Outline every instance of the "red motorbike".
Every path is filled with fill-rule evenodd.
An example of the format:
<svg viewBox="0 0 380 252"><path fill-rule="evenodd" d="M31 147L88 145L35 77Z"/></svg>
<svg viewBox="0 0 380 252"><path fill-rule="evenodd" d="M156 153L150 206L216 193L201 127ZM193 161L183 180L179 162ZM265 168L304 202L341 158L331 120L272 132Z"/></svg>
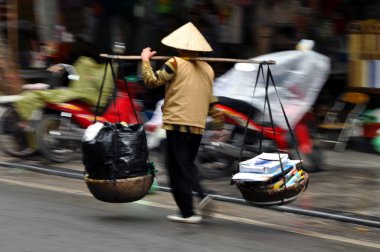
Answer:
<svg viewBox="0 0 380 252"><path fill-rule="evenodd" d="M95 117L94 108L86 104L79 102L68 102L70 103L50 104L47 105L42 119L36 127L36 138L39 151L47 158L55 162L65 162L71 159L73 155L80 153L80 143L85 129L94 122ZM111 99L105 109L96 116L96 121L101 122L119 122L123 121L129 124L133 124L138 123L137 115L134 108L139 104L133 104L128 94L127 83L123 80L119 80L115 83L116 92L115 96Z"/></svg>
<svg viewBox="0 0 380 252"><path fill-rule="evenodd" d="M223 135L207 130L199 152L199 170L204 177L209 178L225 175L231 175L238 172L238 161L254 157L262 152L275 152L280 151L290 153L293 159L302 159L305 171L320 171L323 167L323 152L317 144L317 125L311 112L313 105L320 91L329 75L331 66L329 58L312 50L290 50L271 53L252 58L259 61L273 60L277 63L272 66L238 63L233 67L214 81L214 95L218 96L220 103L218 107L225 115L226 128Z"/></svg>
<svg viewBox="0 0 380 252"><path fill-rule="evenodd" d="M298 159L298 153L303 161L305 170L312 171L318 171L322 169L323 165L322 149L313 141L316 130L314 118L312 113L306 113L298 123L294 127L292 131L294 139L288 129L285 129L271 123L262 121L262 113L245 102L226 97L219 97L219 103L216 107L225 114L225 128L222 133L217 131L208 130L207 125L198 154L197 160L201 176L208 179L215 179L224 176L232 175L238 171L238 163L239 159L244 160L251 158L262 152L275 152L279 151L289 153L294 159Z"/></svg>
<svg viewBox="0 0 380 252"><path fill-rule="evenodd" d="M18 115L10 104L3 106L0 111L0 143L4 152L17 157L23 157L31 155L37 150L48 159L55 162L62 162L80 158L81 140L85 129L94 122L95 116L95 108L80 101L72 101L68 102L55 104L47 104L43 111L40 111L40 116L30 122L30 126L25 129L17 127ZM115 88L113 98L108 100L108 105L96 115L97 122L119 122L123 121L129 124L133 124L138 123L138 116L136 112L139 108L137 103L132 103L132 100L128 94L128 83L123 80L116 80L114 88Z"/></svg>

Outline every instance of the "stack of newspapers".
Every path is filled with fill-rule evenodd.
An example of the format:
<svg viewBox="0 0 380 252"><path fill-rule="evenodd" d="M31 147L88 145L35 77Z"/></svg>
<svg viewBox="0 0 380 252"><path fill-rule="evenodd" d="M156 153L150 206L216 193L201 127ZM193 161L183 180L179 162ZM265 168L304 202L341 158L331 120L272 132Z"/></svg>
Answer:
<svg viewBox="0 0 380 252"><path fill-rule="evenodd" d="M296 167L302 162L299 160L290 160L288 154L282 153L263 153L248 160L239 163L239 172L235 174L232 178L233 181L238 182L262 182L259 184L265 184L267 188L274 189L279 188L283 186L290 186L294 184L303 180L303 170Z"/></svg>

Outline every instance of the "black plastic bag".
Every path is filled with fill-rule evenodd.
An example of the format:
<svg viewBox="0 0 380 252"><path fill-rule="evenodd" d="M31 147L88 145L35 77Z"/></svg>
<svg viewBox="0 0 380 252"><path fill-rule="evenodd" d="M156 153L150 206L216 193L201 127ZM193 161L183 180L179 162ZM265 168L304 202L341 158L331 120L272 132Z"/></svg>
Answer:
<svg viewBox="0 0 380 252"><path fill-rule="evenodd" d="M82 149L83 153L82 160L85 167L85 170L89 177L93 179L116 179L134 177L148 174L149 169L147 163L149 153L148 151L146 135L142 124L124 125L120 123L105 123L98 133L95 138L90 141L82 141Z"/></svg>

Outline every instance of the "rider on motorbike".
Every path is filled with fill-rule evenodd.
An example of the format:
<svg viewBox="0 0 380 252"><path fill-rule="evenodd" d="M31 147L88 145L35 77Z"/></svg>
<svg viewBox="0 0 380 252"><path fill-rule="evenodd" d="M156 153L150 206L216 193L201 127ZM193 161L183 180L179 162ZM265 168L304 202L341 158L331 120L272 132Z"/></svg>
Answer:
<svg viewBox="0 0 380 252"><path fill-rule="evenodd" d="M73 53L76 59L73 65L77 73L77 76L69 75L69 79L71 79L68 84L67 88L50 89L42 90L28 90L21 93L21 99L17 100L13 105L20 118L19 127L27 127L29 121L33 119L34 111L38 111L44 107L46 103L59 103L76 100L95 106L97 101L104 73L105 65L101 60L95 46L87 42L79 41L78 52ZM108 97L111 96L113 88L112 75L111 71L107 71L107 75L106 75L100 103L100 107L105 107ZM67 65L61 64L51 66L48 70L52 72L57 72L64 71Z"/></svg>

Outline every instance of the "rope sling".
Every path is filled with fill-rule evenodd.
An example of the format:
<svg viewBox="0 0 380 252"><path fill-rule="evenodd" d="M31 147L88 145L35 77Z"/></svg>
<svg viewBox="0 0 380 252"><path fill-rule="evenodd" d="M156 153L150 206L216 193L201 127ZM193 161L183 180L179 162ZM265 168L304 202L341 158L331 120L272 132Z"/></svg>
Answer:
<svg viewBox="0 0 380 252"><path fill-rule="evenodd" d="M231 181L232 184L236 183L239 190L242 192L243 196L247 202L253 205L265 206L286 204L292 201L297 197L299 193L305 190L308 184L308 176L306 172L304 172L304 178L303 183L296 183L295 186L289 187L286 184L286 173L284 170L284 165L281 158L281 153L277 141L275 141L277 152L281 170L281 178L284 183L284 187L279 190L261 190L255 186L246 186L250 182L242 183L242 184ZM277 97L292 141L294 145L297 156L300 161L300 167L296 166L298 171L303 170L303 165L299 150L298 150L295 136L288 119L279 95L277 89L269 64L265 62L260 62L259 64L252 96L251 109L247 118L246 124L244 129L243 138L240 148L239 163L242 161L243 154L249 126L249 122L252 117L254 112L253 105L253 101L260 76L261 75L265 85L265 93L263 115L263 120L267 107L270 120L270 124L274 136L276 135L276 131L268 92L270 84L273 86ZM259 153L262 152L263 131L264 127L261 127L259 146ZM264 71L264 65L267 65L266 77Z"/></svg>

